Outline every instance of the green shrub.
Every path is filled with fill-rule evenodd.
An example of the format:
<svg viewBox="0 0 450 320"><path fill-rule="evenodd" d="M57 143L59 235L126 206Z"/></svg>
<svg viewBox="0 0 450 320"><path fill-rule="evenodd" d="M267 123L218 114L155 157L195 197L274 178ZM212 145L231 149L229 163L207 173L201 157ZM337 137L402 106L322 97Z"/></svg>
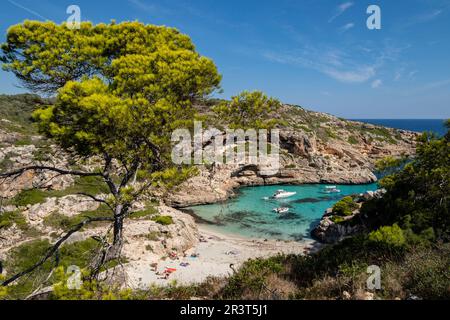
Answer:
<svg viewBox="0 0 450 320"><path fill-rule="evenodd" d="M403 247L406 243L406 239L403 231L396 223L392 226L386 226L382 227L375 231L374 231L369 234L369 241L389 247Z"/></svg>
<svg viewBox="0 0 450 320"><path fill-rule="evenodd" d="M156 207L150 206L143 210L131 213L130 216L131 219L148 219L148 218L153 216L158 213L158 211Z"/></svg>
<svg viewBox="0 0 450 320"><path fill-rule="evenodd" d="M173 218L170 216L158 216L151 219L157 223L165 226L173 224Z"/></svg>
<svg viewBox="0 0 450 320"><path fill-rule="evenodd" d="M11 212L5 212L0 214L0 229L7 229L14 225L14 224L23 232L23 236L28 237L35 237L41 234L38 230L30 226L27 222L24 216L21 212L17 211Z"/></svg>
<svg viewBox="0 0 450 320"><path fill-rule="evenodd" d="M0 172L4 171L4 172L12 168L12 167L14 163L10 158L10 155L6 155L0 162Z"/></svg>
<svg viewBox="0 0 450 320"><path fill-rule="evenodd" d="M348 216L352 215L354 210L358 208L358 206L354 201L352 197L349 196L344 198L335 204L332 209L333 213L343 216Z"/></svg>
<svg viewBox="0 0 450 320"><path fill-rule="evenodd" d="M51 160L53 152L53 150L50 145L46 142L45 141L40 143L42 143L42 145L41 146L32 152L33 158L36 161L47 161Z"/></svg>
<svg viewBox="0 0 450 320"><path fill-rule="evenodd" d="M71 265L76 265L82 269L86 267L95 253L100 243L90 238L83 241L63 245L59 250L58 259L50 259L32 273L18 280L15 284L8 287L7 299L23 299L33 291L35 290L37 285L41 284L46 285L51 285L56 280L52 277L46 281L48 275L54 267L61 266L65 269ZM23 244L10 250L5 261L5 268L9 275L15 274L29 268L42 259L46 252L51 247L51 243L47 240L35 240Z"/></svg>
<svg viewBox="0 0 450 320"><path fill-rule="evenodd" d="M449 267L450 263L450 248L448 244L436 246L433 249L429 248L425 248L412 250L412 253L408 255L403 264L403 268L405 269L405 287L410 293L418 296L423 299L432 299L430 300L443 299L447 300L450 299L449 281L450 277L450 271Z"/></svg>
<svg viewBox="0 0 450 320"><path fill-rule="evenodd" d="M68 230L81 223L89 218L108 218L113 216L111 210L105 205L101 205L98 209L90 211L84 211L77 215L70 217L61 214L57 212L54 212L44 218L44 224L51 227L64 230ZM108 222L98 221L100 222L92 222L85 227L89 228L96 227Z"/></svg>
<svg viewBox="0 0 450 320"><path fill-rule="evenodd" d="M37 108L38 108L44 104L52 103L49 99L43 99L36 95L29 94L9 95L1 95L0 96L0 119L6 119L12 122L2 122L2 129L11 132L17 132L29 136L38 134L37 126L32 122L31 113Z"/></svg>
<svg viewBox="0 0 450 320"><path fill-rule="evenodd" d="M369 132L379 137L381 137L377 139L383 142L387 142L391 144L397 144L397 142L390 132L387 128L379 127L377 127L368 131Z"/></svg>
<svg viewBox="0 0 450 320"><path fill-rule="evenodd" d="M58 265L66 268L72 265L75 265L81 268L87 267L96 252L96 249L99 248L100 244L99 242L91 238L87 239L82 241L76 242L62 246L60 250L60 257Z"/></svg>
<svg viewBox="0 0 450 320"><path fill-rule="evenodd" d="M0 229L6 229L10 228L13 224L15 224L20 228L26 228L27 224L25 218L20 212L14 211L12 212L6 212L0 213Z"/></svg>
<svg viewBox="0 0 450 320"><path fill-rule="evenodd" d="M46 226L49 226L56 229L61 229L65 230L69 228L72 225L70 217L64 215L57 212L53 212L45 217L44 217L43 221Z"/></svg>
<svg viewBox="0 0 450 320"><path fill-rule="evenodd" d="M156 231L154 231L150 232L150 233L146 235L146 239L150 241L158 241L161 235L161 233Z"/></svg>
<svg viewBox="0 0 450 320"><path fill-rule="evenodd" d="M12 204L16 206L24 206L38 204L45 202L45 200L48 196L48 193L46 191L38 189L32 189L30 190L23 190L12 199Z"/></svg>
<svg viewBox="0 0 450 320"><path fill-rule="evenodd" d="M359 142L354 136L350 136L348 139L348 143L353 144L358 144Z"/></svg>
<svg viewBox="0 0 450 320"><path fill-rule="evenodd" d="M22 137L14 142L14 145L17 146L26 146L34 144L31 138L32 137L24 136L26 137Z"/></svg>
<svg viewBox="0 0 450 320"><path fill-rule="evenodd" d="M338 139L338 138L337 134L331 129L327 128L325 129L326 131L326 133L328 137L334 139Z"/></svg>
<svg viewBox="0 0 450 320"><path fill-rule="evenodd" d="M76 179L73 185L62 191L54 192L55 196L59 196L59 197L71 194L82 193L86 193L94 195L105 193L109 193L108 187L101 177L93 176L86 177L80 177Z"/></svg>
<svg viewBox="0 0 450 320"><path fill-rule="evenodd" d="M331 219L331 221L337 224L344 222L346 220L343 217L339 216L332 216Z"/></svg>
<svg viewBox="0 0 450 320"><path fill-rule="evenodd" d="M261 292L269 275L280 273L283 269L281 262L284 258L281 256L265 259L251 259L244 263L237 273L230 277L227 284L223 290L222 294L224 299L232 299L241 298L247 295L254 296L258 296Z"/></svg>
<svg viewBox="0 0 450 320"><path fill-rule="evenodd" d="M104 193L109 193L109 189L102 179L102 178L93 176L91 177L80 177L76 179L73 185L63 190L44 190L38 189L24 190L22 191L12 199L10 203L17 206L24 206L37 204L45 202L46 198L56 197L58 198L73 194L81 193L85 193L93 195L96 195Z"/></svg>

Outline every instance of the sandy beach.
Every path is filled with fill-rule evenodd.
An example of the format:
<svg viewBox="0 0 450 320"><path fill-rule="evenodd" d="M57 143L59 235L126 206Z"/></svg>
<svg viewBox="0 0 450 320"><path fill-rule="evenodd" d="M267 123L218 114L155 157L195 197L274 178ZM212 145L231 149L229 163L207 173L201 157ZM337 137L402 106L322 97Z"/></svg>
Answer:
<svg viewBox="0 0 450 320"><path fill-rule="evenodd" d="M128 276L127 282L129 287L136 288L147 288L152 285L157 285L162 286L167 285L175 281L179 284L187 284L200 283L210 276L226 276L232 273L231 264L236 268L248 259L262 257L268 257L276 255L279 253L290 254L302 254L316 250L319 246L317 242L310 240L306 240L299 242L293 242L270 240L254 240L225 235L214 232L202 226L199 226L200 236L200 242L193 248L187 251L183 257L166 258L165 260L159 259L154 256L150 255L141 260L130 263L125 266ZM166 280L163 273L168 269L174 270ZM156 269L151 266L157 264Z"/></svg>

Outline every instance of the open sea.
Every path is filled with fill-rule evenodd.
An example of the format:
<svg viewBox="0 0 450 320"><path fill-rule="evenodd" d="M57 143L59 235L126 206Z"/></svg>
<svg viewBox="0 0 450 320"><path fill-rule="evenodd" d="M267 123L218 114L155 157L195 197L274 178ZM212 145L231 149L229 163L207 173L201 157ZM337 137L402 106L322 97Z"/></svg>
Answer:
<svg viewBox="0 0 450 320"><path fill-rule="evenodd" d="M422 132L433 132L441 136L446 133L445 120L441 119L354 119L352 120L374 124L397 129L402 129L411 131Z"/></svg>
<svg viewBox="0 0 450 320"><path fill-rule="evenodd" d="M274 239L299 241L310 238L310 232L319 222L325 210L345 196L377 189L377 184L355 185L337 185L341 192L337 194L326 193L325 185L313 184L296 186L271 186L247 187L240 189L239 196L224 203L198 206L188 208L205 221L210 222L205 227L220 233L258 239ZM400 129L421 132L430 131L443 136L446 131L443 120L404 120L382 119L357 119L360 121ZM290 192L296 192L296 195L286 199L278 200L264 200L279 189L283 189ZM289 208L289 212L281 216L272 210L278 207L284 207Z"/></svg>

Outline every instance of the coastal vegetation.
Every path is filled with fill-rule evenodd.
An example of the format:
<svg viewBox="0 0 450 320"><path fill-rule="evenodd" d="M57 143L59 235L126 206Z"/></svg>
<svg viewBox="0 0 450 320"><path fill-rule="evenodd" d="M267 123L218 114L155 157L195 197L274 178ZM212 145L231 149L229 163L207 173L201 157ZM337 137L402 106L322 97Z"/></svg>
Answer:
<svg viewBox="0 0 450 320"><path fill-rule="evenodd" d="M84 177L79 177L75 179L74 184L63 190L49 190L35 189L23 190L10 200L5 203L21 207L29 205L39 204L45 202L49 198L53 197L58 198L73 194L83 193L95 195L107 193L108 192L108 188L101 178L93 176L86 176Z"/></svg>
<svg viewBox="0 0 450 320"><path fill-rule="evenodd" d="M50 99L44 99L35 94L23 94L11 96L2 94L4 95L0 95L0 118L3 119L2 124L2 128L12 131L28 135L38 133L37 126L33 123L31 115L36 109L52 102Z"/></svg>
<svg viewBox="0 0 450 320"><path fill-rule="evenodd" d="M275 116L282 104L276 99L267 97L263 92L257 91L251 92L245 91L236 96L232 97L230 101L223 101L212 109L231 129L270 129L275 127L281 121L273 117Z"/></svg>
<svg viewBox="0 0 450 320"><path fill-rule="evenodd" d="M348 197L345 197L334 205L331 211L335 214L343 216L348 216L352 215L353 211L358 208L358 205L356 204L351 196L346 196Z"/></svg>

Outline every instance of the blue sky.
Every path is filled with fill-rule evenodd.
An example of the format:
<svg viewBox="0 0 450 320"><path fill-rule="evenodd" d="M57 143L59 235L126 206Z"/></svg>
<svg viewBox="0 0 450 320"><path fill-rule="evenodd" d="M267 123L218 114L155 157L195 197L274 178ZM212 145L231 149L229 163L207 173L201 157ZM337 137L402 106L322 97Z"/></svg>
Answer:
<svg viewBox="0 0 450 320"><path fill-rule="evenodd" d="M243 90L262 90L286 103L298 104L307 108L350 118L450 118L450 0L388 0L384 1L344 0L339 1L323 0L149 0L73 0L69 1L53 0L1 0L0 24L2 43L9 26L27 19L63 21L67 19L66 8L73 3L81 7L82 20L99 22L134 20L161 25L172 26L191 36L200 53L213 59L223 77L223 97L227 98ZM369 30L366 25L367 7L375 3L381 8L382 30ZM25 91L16 87L18 83L12 75L0 71L0 93L15 93Z"/></svg>

